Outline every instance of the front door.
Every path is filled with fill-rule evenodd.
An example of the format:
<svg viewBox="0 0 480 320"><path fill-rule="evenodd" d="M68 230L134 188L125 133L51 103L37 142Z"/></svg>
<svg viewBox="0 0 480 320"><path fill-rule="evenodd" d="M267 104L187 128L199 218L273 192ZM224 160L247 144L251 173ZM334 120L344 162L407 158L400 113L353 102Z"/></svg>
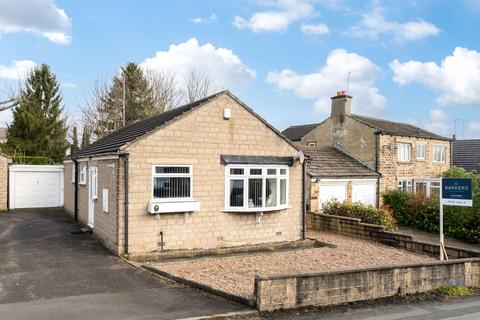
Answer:
<svg viewBox="0 0 480 320"><path fill-rule="evenodd" d="M95 200L97 197L97 168L95 167L91 167L89 168L88 185L88 214L87 223L92 229L94 226L94 216Z"/></svg>

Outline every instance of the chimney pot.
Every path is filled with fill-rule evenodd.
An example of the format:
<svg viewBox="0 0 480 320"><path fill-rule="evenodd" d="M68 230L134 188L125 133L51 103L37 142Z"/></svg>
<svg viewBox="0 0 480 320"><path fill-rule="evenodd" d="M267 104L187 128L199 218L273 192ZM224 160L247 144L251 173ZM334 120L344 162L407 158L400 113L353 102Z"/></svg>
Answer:
<svg viewBox="0 0 480 320"><path fill-rule="evenodd" d="M332 99L331 114L331 118L335 120L336 122L343 123L345 118L345 115L351 113L351 96L347 95L345 90L342 90L337 92L336 96L331 98Z"/></svg>

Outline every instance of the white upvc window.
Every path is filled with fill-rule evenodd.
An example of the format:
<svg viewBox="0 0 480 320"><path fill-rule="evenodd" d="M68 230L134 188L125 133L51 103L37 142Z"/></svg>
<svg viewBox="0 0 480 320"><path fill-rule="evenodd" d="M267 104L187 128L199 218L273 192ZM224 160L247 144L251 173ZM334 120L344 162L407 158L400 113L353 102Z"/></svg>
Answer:
<svg viewBox="0 0 480 320"><path fill-rule="evenodd" d="M316 146L316 141L311 141L307 143L307 146Z"/></svg>
<svg viewBox="0 0 480 320"><path fill-rule="evenodd" d="M87 169L86 165L81 165L80 168L80 172L79 183L82 185L86 185L87 175Z"/></svg>
<svg viewBox="0 0 480 320"><path fill-rule="evenodd" d="M434 145L433 148L433 162L441 163L445 163L446 161L446 146L442 145Z"/></svg>
<svg viewBox="0 0 480 320"><path fill-rule="evenodd" d="M412 180L410 179L405 179L403 180L398 180L398 189L404 191L409 192L407 193L412 193L413 191L412 184Z"/></svg>
<svg viewBox="0 0 480 320"><path fill-rule="evenodd" d="M171 201L193 200L192 195L192 165L154 165L152 169L152 199L168 202Z"/></svg>
<svg viewBox="0 0 480 320"><path fill-rule="evenodd" d="M226 170L225 177L225 211L246 211L250 212L269 211L284 209L288 207L289 170L287 166L248 165L229 165L224 169Z"/></svg>
<svg viewBox="0 0 480 320"><path fill-rule="evenodd" d="M90 189L91 193L91 199L96 200L98 197L98 190L97 192L98 186L98 171L97 167L90 167L89 169L90 179L89 183L91 183Z"/></svg>
<svg viewBox="0 0 480 320"><path fill-rule="evenodd" d="M72 162L71 175L71 182L74 183L75 183L76 178L75 171L75 167L76 167L74 162Z"/></svg>
<svg viewBox="0 0 480 320"><path fill-rule="evenodd" d="M416 159L419 160L425 160L425 154L426 156L425 148L425 144L421 144L417 143L416 146Z"/></svg>
<svg viewBox="0 0 480 320"><path fill-rule="evenodd" d="M410 162L411 158L411 144L407 143L397 143L397 157L398 161L403 162Z"/></svg>

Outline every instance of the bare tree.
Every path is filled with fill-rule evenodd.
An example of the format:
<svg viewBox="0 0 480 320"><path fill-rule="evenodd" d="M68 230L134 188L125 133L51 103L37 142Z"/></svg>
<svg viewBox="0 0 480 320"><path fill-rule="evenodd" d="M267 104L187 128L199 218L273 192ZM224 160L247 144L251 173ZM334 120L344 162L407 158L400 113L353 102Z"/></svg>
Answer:
<svg viewBox="0 0 480 320"><path fill-rule="evenodd" d="M186 76L184 80L184 84L183 89L184 100L189 103L199 100L213 93L215 90L212 79L206 72L202 72L197 69L191 69Z"/></svg>
<svg viewBox="0 0 480 320"><path fill-rule="evenodd" d="M13 108L19 104L22 98L22 96L23 90L21 82L20 84L19 82L17 87L5 86L3 86L1 90L0 107L0 112L3 111Z"/></svg>
<svg viewBox="0 0 480 320"><path fill-rule="evenodd" d="M161 113L172 109L177 106L180 102L180 96L179 91L176 84L176 76L174 73L160 72L151 71L151 70L146 72L146 77L149 82L154 94L155 106L157 113Z"/></svg>

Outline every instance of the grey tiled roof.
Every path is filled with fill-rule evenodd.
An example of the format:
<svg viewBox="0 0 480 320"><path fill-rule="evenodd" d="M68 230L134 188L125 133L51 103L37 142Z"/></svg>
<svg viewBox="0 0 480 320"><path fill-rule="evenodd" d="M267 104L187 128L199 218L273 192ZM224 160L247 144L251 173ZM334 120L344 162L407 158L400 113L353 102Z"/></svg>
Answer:
<svg viewBox="0 0 480 320"><path fill-rule="evenodd" d="M311 177L326 178L376 178L380 177L380 174L369 168L357 160L334 147L313 147L301 146L302 150L310 159L307 163L307 172Z"/></svg>
<svg viewBox="0 0 480 320"><path fill-rule="evenodd" d="M122 146L154 130L163 125L176 120L181 116L195 109L204 105L214 99L223 94L227 94L265 125L297 150L300 150L297 146L287 139L276 129L235 96L229 90L225 90L202 99L176 108L165 112L161 114L132 124L117 130L85 147L75 152L74 157L81 157L114 153L118 152Z"/></svg>
<svg viewBox="0 0 480 320"><path fill-rule="evenodd" d="M303 136L304 136L321 123L316 123L314 124L298 125L289 127L283 131L282 132L286 137L292 141L300 141Z"/></svg>
<svg viewBox="0 0 480 320"><path fill-rule="evenodd" d="M383 133L406 136L422 138L426 138L442 140L450 140L450 139L415 126L405 123L396 122L382 119L368 117L352 114L349 115L349 116L365 124L378 130Z"/></svg>
<svg viewBox="0 0 480 320"><path fill-rule="evenodd" d="M459 167L463 168L468 171L472 171L474 170L478 173L480 173L480 139L473 139L471 140L454 140L452 143L452 157L453 165Z"/></svg>

